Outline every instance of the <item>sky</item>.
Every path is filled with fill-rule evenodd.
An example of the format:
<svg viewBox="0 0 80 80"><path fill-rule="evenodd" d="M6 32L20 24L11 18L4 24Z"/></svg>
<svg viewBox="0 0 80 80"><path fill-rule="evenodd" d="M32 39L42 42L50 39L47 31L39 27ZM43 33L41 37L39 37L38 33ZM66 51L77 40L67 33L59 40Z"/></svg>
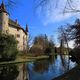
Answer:
<svg viewBox="0 0 80 80"><path fill-rule="evenodd" d="M53 2L50 2L50 4L45 5L45 7L40 6L36 8L35 9L35 4L34 0L14 0L16 1L16 5L15 6L14 5L12 9L8 9L8 10L10 14L10 18L14 20L14 22L17 18L19 24L25 29L26 28L26 24L28 25L29 33L32 37L34 37L40 34L45 34L49 36L50 38L53 34L56 43L57 43L57 39L56 39L58 34L58 30L57 30L59 26L60 28L61 24L63 26L67 24L73 24L78 17L79 19L80 14L79 16L79 13L69 13L63 14L63 8L65 4L65 1L67 0L59 0L58 6L59 7L55 8L54 3L55 0L49 0ZM79 1L80 0L76 0L75 1L79 3L77 4L76 4L77 9L79 9L80 8ZM73 42L70 43L70 44L72 48L72 44ZM6 0L3 1L6 3ZM51 5L51 7L49 6L46 5ZM74 4L76 2L72 3ZM72 5L74 6L76 5L74 5ZM0 1L1 3L1 0Z"/></svg>

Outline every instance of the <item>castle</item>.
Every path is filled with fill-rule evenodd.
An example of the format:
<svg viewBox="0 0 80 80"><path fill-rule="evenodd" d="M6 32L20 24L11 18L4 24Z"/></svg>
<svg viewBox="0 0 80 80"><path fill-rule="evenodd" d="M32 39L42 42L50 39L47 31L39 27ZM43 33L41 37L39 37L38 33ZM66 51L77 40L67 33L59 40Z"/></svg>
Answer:
<svg viewBox="0 0 80 80"><path fill-rule="evenodd" d="M4 3L2 2L0 6L0 29L2 32L14 35L16 39L18 42L18 46L17 46L20 51L22 51L26 50L27 46L26 48L27 44L28 32L28 27L26 24L26 30L23 29L19 24L17 20L15 21L14 21L9 18L9 14L6 9Z"/></svg>

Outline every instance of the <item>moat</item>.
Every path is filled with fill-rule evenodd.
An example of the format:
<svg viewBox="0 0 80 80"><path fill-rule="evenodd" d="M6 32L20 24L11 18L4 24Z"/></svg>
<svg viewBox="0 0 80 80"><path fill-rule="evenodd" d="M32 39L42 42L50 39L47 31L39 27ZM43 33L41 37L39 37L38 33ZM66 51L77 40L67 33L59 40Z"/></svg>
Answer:
<svg viewBox="0 0 80 80"><path fill-rule="evenodd" d="M63 54L62 58L59 54L58 56L55 57L57 58L50 60L43 60L31 63L30 63L27 65L29 74L29 80L50 80L54 79L54 78L59 76L63 74L69 70L76 66L76 63L69 60L68 61L68 56L64 56Z"/></svg>
<svg viewBox="0 0 80 80"><path fill-rule="evenodd" d="M1 65L0 68L0 79L3 80L50 80L54 79L54 78L59 76L65 73L76 66L76 63L71 61L72 60L68 60L68 56L63 55L63 56L58 55L58 56L53 57L49 59L40 60L31 62L24 63L22 64L23 63L17 64L13 64Z"/></svg>

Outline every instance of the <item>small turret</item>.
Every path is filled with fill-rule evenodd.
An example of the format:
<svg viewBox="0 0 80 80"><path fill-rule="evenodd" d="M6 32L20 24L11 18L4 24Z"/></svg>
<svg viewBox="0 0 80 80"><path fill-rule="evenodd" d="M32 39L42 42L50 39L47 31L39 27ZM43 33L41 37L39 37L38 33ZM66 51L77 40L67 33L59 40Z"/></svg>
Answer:
<svg viewBox="0 0 80 80"><path fill-rule="evenodd" d="M28 25L26 25L26 31L28 34Z"/></svg>

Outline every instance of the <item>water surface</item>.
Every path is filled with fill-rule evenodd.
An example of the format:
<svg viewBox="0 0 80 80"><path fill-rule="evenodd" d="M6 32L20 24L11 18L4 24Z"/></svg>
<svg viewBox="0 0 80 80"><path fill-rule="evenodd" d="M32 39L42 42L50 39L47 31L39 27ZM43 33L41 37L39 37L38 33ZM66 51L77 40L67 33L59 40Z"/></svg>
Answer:
<svg viewBox="0 0 80 80"><path fill-rule="evenodd" d="M69 60L68 61L68 56L62 56L58 55L57 58L53 59L55 58L48 60L43 60L35 62L30 63L27 65L28 69L29 76L29 80L49 80L54 79L54 78L59 76L66 72L74 67L75 67L76 63Z"/></svg>

